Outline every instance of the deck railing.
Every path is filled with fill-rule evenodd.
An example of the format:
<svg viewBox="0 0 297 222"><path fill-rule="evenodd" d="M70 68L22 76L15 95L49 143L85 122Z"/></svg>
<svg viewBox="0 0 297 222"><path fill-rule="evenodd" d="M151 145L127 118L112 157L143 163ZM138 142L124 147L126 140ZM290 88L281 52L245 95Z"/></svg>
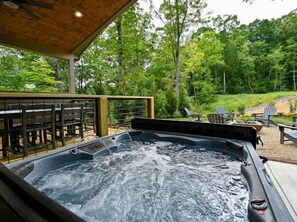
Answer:
<svg viewBox="0 0 297 222"><path fill-rule="evenodd" d="M2 92L0 95L0 129L2 140L0 150L0 159L6 161L10 161L10 158L7 158L7 149L4 148L10 144L5 144L4 137L9 132L5 132L5 119L13 106L25 104L33 105L34 104L52 104L59 108L61 104L74 103L80 103L86 108L93 107L95 112L93 112L89 119L90 121L84 124L90 124L91 132L100 137L115 133L121 130L129 128L130 119L136 117L154 118L154 97L132 96L119 96L97 95L64 94L56 93L20 93ZM37 155L38 151L33 153Z"/></svg>

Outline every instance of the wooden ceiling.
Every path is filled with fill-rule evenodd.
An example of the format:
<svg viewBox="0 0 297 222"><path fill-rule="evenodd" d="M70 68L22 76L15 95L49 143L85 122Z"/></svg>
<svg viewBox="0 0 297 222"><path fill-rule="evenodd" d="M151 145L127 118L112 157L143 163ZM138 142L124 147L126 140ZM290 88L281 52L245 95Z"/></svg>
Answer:
<svg viewBox="0 0 297 222"><path fill-rule="evenodd" d="M57 58L68 59L72 57L79 57L81 54L100 32L118 16L137 0L22 0L22 5L19 9L15 9L5 6L1 0L0 1L0 44L27 50ZM51 4L53 8L51 9L33 6L33 2L41 2ZM80 19L74 15L78 11L84 15Z"/></svg>

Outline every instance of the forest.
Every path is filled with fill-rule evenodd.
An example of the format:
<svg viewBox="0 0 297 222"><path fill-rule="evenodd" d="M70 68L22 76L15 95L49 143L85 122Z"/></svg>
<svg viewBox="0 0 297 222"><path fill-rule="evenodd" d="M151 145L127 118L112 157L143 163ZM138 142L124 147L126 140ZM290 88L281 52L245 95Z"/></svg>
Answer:
<svg viewBox="0 0 297 222"><path fill-rule="evenodd" d="M178 110L182 115L185 107L199 107L206 110L210 103L214 101L217 95L228 94L247 94L289 91L296 91L297 31L297 9L280 18L269 20L256 20L247 25L240 24L236 15L216 16L201 16L206 4L203 0L163 0L160 6L156 7L151 0L148 8L144 8L137 2L128 10L107 27L95 40L75 63L76 87L76 92L80 94L154 96L156 116L161 117L173 116ZM67 78L67 72L68 66L66 61L46 57L20 50L0 46L0 91L60 92L67 92L68 85ZM156 25L155 20L159 20L160 25Z"/></svg>

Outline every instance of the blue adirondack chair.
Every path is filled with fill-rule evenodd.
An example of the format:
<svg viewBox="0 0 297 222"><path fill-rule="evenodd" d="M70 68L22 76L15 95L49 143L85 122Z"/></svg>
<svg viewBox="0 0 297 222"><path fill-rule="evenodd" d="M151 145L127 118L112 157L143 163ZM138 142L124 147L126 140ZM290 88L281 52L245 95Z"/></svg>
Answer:
<svg viewBox="0 0 297 222"><path fill-rule="evenodd" d="M202 122L202 114L193 114L188 110L190 109L185 108L186 114L188 118L189 116L189 118L191 121Z"/></svg>
<svg viewBox="0 0 297 222"><path fill-rule="evenodd" d="M229 120L233 121L234 115L234 113L230 113L226 112L225 111L224 107L219 106L217 107L216 108L216 112L221 115L224 119L224 121L229 121Z"/></svg>
<svg viewBox="0 0 297 222"><path fill-rule="evenodd" d="M269 128L269 124L271 123L275 125L276 127L277 125L276 123L272 121L273 117L276 116L276 111L277 111L276 107L272 106L266 106L263 113L253 113L252 116L253 116L255 121L257 121L262 122L262 123L267 125Z"/></svg>

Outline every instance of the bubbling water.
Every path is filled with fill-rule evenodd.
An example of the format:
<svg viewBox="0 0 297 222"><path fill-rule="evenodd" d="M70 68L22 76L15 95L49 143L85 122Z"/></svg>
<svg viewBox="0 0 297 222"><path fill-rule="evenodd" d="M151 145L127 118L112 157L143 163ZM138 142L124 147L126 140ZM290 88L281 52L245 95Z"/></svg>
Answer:
<svg viewBox="0 0 297 222"><path fill-rule="evenodd" d="M123 149L123 151L104 156L100 156L93 160L84 160L71 163L50 172L34 181L32 185L79 216L88 221L149 221L153 222L162 221L247 221L248 189L247 183L239 171L241 163L235 157L218 152L213 149L168 142L158 141L150 144L134 143L132 150Z"/></svg>

